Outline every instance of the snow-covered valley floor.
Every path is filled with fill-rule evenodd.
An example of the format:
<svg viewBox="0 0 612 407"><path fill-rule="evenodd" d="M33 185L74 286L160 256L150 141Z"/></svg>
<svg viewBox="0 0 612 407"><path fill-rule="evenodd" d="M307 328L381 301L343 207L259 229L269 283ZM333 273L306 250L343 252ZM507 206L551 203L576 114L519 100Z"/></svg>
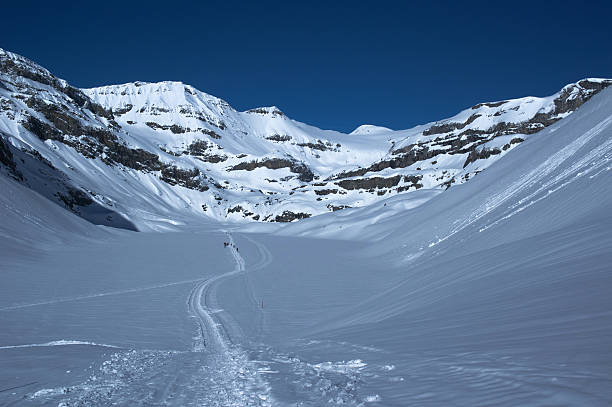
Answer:
<svg viewBox="0 0 612 407"><path fill-rule="evenodd" d="M45 262L22 263L14 268L33 277L3 291L0 372L0 401L7 405L175 405L235 406L261 405L608 405L612 397L610 342L612 315L609 296L612 248L607 219L549 233L468 255L437 261L422 270L428 279L444 281L441 286L429 282L411 290L405 271L390 268L391 261L360 256L364 243L214 231L199 233L149 234L115 231L113 237L46 252ZM463 278L439 275L448 263L468 274ZM499 260L519 251L523 259L518 265ZM499 269L486 271L480 265L495 261ZM367 278L374 272L385 276L379 279ZM576 250L576 237L584 239Z"/></svg>
<svg viewBox="0 0 612 407"><path fill-rule="evenodd" d="M358 402L357 383L365 364L359 361L303 361L290 354L279 353L245 335L241 323L246 322L245 330L263 331L267 308L275 309L273 296L269 305L256 288L249 273L257 273L274 261L271 252L255 238L240 235L240 246L235 244L232 235L219 230L203 233L143 234L112 232L113 236L64 248L57 247L43 254L45 262L2 264L18 273L26 273L33 278L27 282L17 278L10 292L3 292L2 324L10 329L3 330L1 342L12 344L0 347L2 392L0 398L3 403L22 405L204 405L216 406L273 405L312 399L313 405L325 404L330 397L337 401ZM235 319L223 307L217 288L229 279L232 295L231 308L239 308L241 318ZM276 382L281 400L275 402L269 376L283 375L282 382ZM284 383L290 377L301 380L294 383ZM247 253L247 262L240 253L239 248Z"/></svg>

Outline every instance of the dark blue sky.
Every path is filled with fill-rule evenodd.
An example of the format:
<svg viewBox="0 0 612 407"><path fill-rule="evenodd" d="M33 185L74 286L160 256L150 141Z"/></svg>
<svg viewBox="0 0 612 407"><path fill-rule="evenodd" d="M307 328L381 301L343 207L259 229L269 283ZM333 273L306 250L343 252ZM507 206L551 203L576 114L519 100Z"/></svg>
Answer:
<svg viewBox="0 0 612 407"><path fill-rule="evenodd" d="M400 129L450 116L475 103L529 95L543 96L554 93L565 84L589 76L612 77L612 2L515 1L497 2L394 2L380 1L358 2L188 1L161 2L151 1L138 4L129 1L73 2L9 2L3 4L0 28L0 47L25 55L77 86L86 87L134 81L179 80L224 99L240 110L266 105L276 105L294 119L325 128L348 131L366 122Z"/></svg>

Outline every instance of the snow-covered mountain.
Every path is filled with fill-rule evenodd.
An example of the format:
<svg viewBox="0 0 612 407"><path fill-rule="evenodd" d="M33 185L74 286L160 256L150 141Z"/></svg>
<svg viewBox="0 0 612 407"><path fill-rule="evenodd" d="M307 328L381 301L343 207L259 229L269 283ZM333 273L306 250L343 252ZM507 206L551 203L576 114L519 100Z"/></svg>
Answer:
<svg viewBox="0 0 612 407"><path fill-rule="evenodd" d="M475 105L448 119L399 131L371 125L360 126L349 134L320 129L292 120L275 107L261 107L239 113L224 101L180 82L145 83L141 82L78 90L26 58L0 49L0 159L2 170L25 185L95 223L142 230L162 230L189 222L207 220L286 222L347 208L366 206L391 196L408 194L419 190L442 191L453 185L464 183L526 139L544 128L569 115L590 98L612 82L604 79L586 79L566 86L554 95L545 98L529 97Z"/></svg>
<svg viewBox="0 0 612 407"><path fill-rule="evenodd" d="M67 406L197 405L216 406L451 406L609 406L612 402L612 295L612 215L612 91L609 87L593 97L575 112L522 142L473 179L458 186L385 194L371 205L324 214L288 224L270 223L191 222L172 233L140 233L92 225L33 191L75 188L74 178L60 177L59 169L37 159L36 153L15 148L15 139L2 145L3 172L11 176L0 176L0 396L0 404L20 406L58 405ZM82 167L57 167L71 174L95 168L103 186L116 193L114 181L122 180L121 202L103 208L120 210L144 179L159 188L167 184L160 171L134 168L155 163L135 142L126 143L127 131L121 127L105 139L103 157L82 159L88 138L40 142L44 152L72 152ZM69 109L72 115L84 114L80 126L115 126L79 108ZM164 212L136 195L141 222ZM193 219L186 208L168 220ZM167 186L165 199L182 186ZM77 202L74 210L92 209ZM165 202L149 193L150 202Z"/></svg>

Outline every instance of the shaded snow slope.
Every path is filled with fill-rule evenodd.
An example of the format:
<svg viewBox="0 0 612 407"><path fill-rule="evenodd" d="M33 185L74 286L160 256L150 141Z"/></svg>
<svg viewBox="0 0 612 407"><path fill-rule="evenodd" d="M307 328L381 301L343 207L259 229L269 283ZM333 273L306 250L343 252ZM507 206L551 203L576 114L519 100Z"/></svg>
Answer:
<svg viewBox="0 0 612 407"><path fill-rule="evenodd" d="M29 256L32 246L48 244L55 244L72 240L74 236L90 236L94 239L104 235L103 230L98 230L86 221L58 206L54 205L46 198L13 180L0 176L0 213L3 219L0 225L0 244L2 257L0 261L3 264L3 268L8 267L6 261L13 257L20 258Z"/></svg>

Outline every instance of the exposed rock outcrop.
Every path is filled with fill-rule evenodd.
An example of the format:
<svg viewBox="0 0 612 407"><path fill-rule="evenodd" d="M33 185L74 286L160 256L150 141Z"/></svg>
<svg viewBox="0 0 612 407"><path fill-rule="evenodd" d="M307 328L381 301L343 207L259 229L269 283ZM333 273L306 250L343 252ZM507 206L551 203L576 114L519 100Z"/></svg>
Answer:
<svg viewBox="0 0 612 407"><path fill-rule="evenodd" d="M277 222L291 222L295 220L303 219L311 217L311 214L307 213L300 212L296 213L289 211L285 210L281 215L277 215L274 217L274 221Z"/></svg>
<svg viewBox="0 0 612 407"><path fill-rule="evenodd" d="M368 190L373 189L390 188L396 186L400 182L401 176L397 175L397 176L386 178L380 177L376 177L357 179L349 179L340 181L336 183L338 185L343 188L348 190L361 189L366 189Z"/></svg>
<svg viewBox="0 0 612 407"><path fill-rule="evenodd" d="M288 168L291 172L299 174L298 180L299 179L304 182L308 182L313 181L314 175L310 169L305 164L289 159L272 158L270 159L266 159L240 163L229 168L228 171L233 171L242 170L251 171L257 168L266 168L274 170L284 168Z"/></svg>

